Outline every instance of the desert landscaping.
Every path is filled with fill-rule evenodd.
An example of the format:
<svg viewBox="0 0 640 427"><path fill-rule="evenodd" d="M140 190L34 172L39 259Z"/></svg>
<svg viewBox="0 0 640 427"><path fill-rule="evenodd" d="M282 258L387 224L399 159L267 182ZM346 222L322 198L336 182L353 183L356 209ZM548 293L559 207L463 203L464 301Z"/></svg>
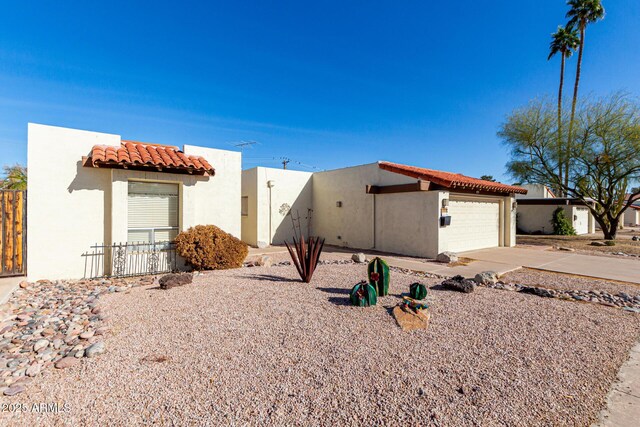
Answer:
<svg viewBox="0 0 640 427"><path fill-rule="evenodd" d="M367 264L327 257L319 264L311 284L302 283L293 266L276 256L273 265L205 272L195 276L192 283L165 290L153 283L137 280L115 286L103 280L73 285L87 290L82 298L67 297L68 304L80 304L99 293L92 306L99 314L100 339L89 338L83 347L94 341L104 342L105 352L97 357L82 357L70 367L44 369L34 380L25 382L25 391L13 397L2 396L3 404L14 405L42 402L65 402L58 413L2 412L3 425L99 424L104 425L188 424L295 425L429 424L434 425L586 425L596 421L617 371L640 334L640 318L636 313L595 303L561 300L479 286L469 294L442 288L442 278L392 269L388 296L379 297L376 307L353 307L349 302L349 289L366 275ZM406 332L399 328L390 312L416 280L427 285L431 319L427 329ZM9 303L15 306L60 285L42 282L16 292Z"/></svg>

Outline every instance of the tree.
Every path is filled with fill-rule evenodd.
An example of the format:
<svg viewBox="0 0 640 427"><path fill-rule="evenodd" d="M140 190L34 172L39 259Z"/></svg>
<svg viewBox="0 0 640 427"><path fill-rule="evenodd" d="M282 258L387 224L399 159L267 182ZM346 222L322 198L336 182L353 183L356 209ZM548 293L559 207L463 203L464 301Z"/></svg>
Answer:
<svg viewBox="0 0 640 427"><path fill-rule="evenodd" d="M550 44L550 53L547 60L549 60L560 52L561 56L560 79L559 85L557 107L557 126L558 148L558 158L562 159L563 144L562 125L562 105L565 67L566 59L570 57L579 44L578 34L574 29L570 29L558 26L557 32L552 34L552 40ZM563 179L563 160L558 163L558 175L561 180Z"/></svg>
<svg viewBox="0 0 640 427"><path fill-rule="evenodd" d="M27 190L27 168L18 164L13 165L15 166L7 166L7 165L3 167L5 178L0 181L0 189L21 190Z"/></svg>
<svg viewBox="0 0 640 427"><path fill-rule="evenodd" d="M482 180L494 182L496 182L496 181L492 175L483 175L479 178Z"/></svg>
<svg viewBox="0 0 640 427"><path fill-rule="evenodd" d="M625 194L632 185L640 181L640 103L624 94L615 94L605 98L582 102L576 117L576 142L569 153L572 159L573 167L565 177L567 184L557 174L558 161L557 150L557 124L555 107L548 101L534 101L524 108L514 111L502 126L498 134L511 152L511 159L507 166L510 173L516 178L524 182L535 183L561 188L564 193L585 203L602 229L607 240L615 239L621 216L632 203L631 199L640 194L640 189L635 189L629 200L625 202Z"/></svg>
<svg viewBox="0 0 640 427"><path fill-rule="evenodd" d="M569 128L567 139L567 153L571 152L573 141L573 131L578 95L579 84L581 75L581 69L585 40L586 28L588 24L593 23L604 18L605 12L600 0L570 0L566 3L572 8L565 14L569 21L566 28L573 30L577 27L580 33L580 38L576 71ZM567 185L570 165L570 157L568 156L564 160L565 174L564 184Z"/></svg>

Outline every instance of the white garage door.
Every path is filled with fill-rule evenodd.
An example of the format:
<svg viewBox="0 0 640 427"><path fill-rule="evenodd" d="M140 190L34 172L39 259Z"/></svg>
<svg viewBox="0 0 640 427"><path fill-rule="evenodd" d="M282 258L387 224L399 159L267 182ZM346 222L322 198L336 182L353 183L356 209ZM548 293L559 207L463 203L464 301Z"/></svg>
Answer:
<svg viewBox="0 0 640 427"><path fill-rule="evenodd" d="M467 200L451 200L449 204L449 213L451 216L451 224L446 233L449 251L458 252L499 246L500 228L500 213L499 202L494 202Z"/></svg>
<svg viewBox="0 0 640 427"><path fill-rule="evenodd" d="M578 235L583 234L587 234L589 231L588 227L589 211L587 208L579 207L574 209L574 229Z"/></svg>

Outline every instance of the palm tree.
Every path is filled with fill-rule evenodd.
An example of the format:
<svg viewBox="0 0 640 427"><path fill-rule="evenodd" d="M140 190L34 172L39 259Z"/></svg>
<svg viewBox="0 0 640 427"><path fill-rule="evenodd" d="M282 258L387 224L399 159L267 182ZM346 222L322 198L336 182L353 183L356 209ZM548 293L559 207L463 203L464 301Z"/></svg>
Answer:
<svg viewBox="0 0 640 427"><path fill-rule="evenodd" d="M27 190L27 171L26 167L17 164L13 166L4 166L5 179L0 182L0 189L19 190Z"/></svg>
<svg viewBox="0 0 640 427"><path fill-rule="evenodd" d="M567 12L566 17L570 19L566 27L573 30L577 27L580 33L580 39L574 89L569 127L567 150L567 154L570 152L572 143L572 134L578 95L578 91L581 72L581 68L585 39L586 26L591 23L594 23L604 18L605 12L600 0L568 0L567 4L572 8ZM564 176L565 185L568 184L569 172L569 155L567 155L565 161L565 178Z"/></svg>
<svg viewBox="0 0 640 427"><path fill-rule="evenodd" d="M552 34L552 40L550 44L550 53L547 60L549 60L560 52L561 57L560 80L558 94L557 118L558 122L558 145L557 149L558 155L558 177L561 183L563 179L562 146L563 148L562 137L562 106L564 79L565 65L566 59L570 57L578 46L579 42L578 35L575 30L558 26L557 31Z"/></svg>

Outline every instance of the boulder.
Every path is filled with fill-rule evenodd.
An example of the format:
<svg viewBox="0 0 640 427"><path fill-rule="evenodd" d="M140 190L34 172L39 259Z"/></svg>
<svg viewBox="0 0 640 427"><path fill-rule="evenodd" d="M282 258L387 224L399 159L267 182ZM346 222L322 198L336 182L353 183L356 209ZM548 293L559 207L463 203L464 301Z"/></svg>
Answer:
<svg viewBox="0 0 640 427"><path fill-rule="evenodd" d="M492 271L487 271L476 274L476 275L474 279L478 284L489 285L494 284L498 282L498 276L496 272Z"/></svg>
<svg viewBox="0 0 640 427"><path fill-rule="evenodd" d="M357 263L365 263L366 261L366 257L364 253L354 253L352 256L352 260Z"/></svg>
<svg viewBox="0 0 640 427"><path fill-rule="evenodd" d="M407 331L421 329L427 329L429 324L430 314L428 309L420 310L413 310L405 305L399 304L391 311L397 323L403 330Z"/></svg>
<svg viewBox="0 0 640 427"><path fill-rule="evenodd" d="M266 255L262 255L255 263L256 266L269 267L273 266L273 261L272 257Z"/></svg>
<svg viewBox="0 0 640 427"><path fill-rule="evenodd" d="M640 237L638 236L636 236L634 235L631 240L634 241L640 241Z"/></svg>
<svg viewBox="0 0 640 427"><path fill-rule="evenodd" d="M443 252L439 254L438 254L436 258L437 263L438 262L445 263L453 263L458 261L458 255L452 252Z"/></svg>
<svg viewBox="0 0 640 427"><path fill-rule="evenodd" d="M171 273L164 276L159 279L159 285L161 289L170 289L174 287L181 286L192 283L193 275L190 273Z"/></svg>
<svg viewBox="0 0 640 427"><path fill-rule="evenodd" d="M442 282L442 286L448 289L457 291L465 293L470 293L474 291L477 283L473 280L467 279L459 275L446 280Z"/></svg>
<svg viewBox="0 0 640 427"><path fill-rule="evenodd" d="M602 246L606 246L606 244L602 242L597 241L593 241L592 243L591 241L591 246L602 247Z"/></svg>

